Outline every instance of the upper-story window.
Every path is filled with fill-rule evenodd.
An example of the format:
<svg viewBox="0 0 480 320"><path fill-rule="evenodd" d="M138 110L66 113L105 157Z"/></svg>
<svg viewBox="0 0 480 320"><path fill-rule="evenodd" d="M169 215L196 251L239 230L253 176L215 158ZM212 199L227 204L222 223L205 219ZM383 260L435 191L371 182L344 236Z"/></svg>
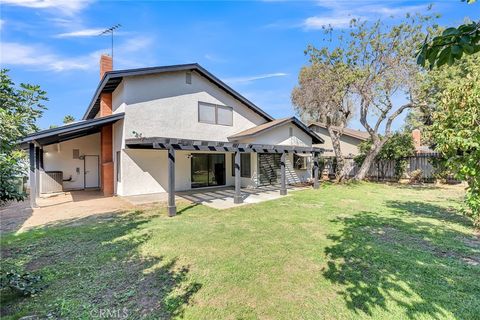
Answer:
<svg viewBox="0 0 480 320"><path fill-rule="evenodd" d="M202 102L198 102L198 121L204 123L216 124L220 125L233 126L233 108L226 106L219 105L208 103Z"/></svg>

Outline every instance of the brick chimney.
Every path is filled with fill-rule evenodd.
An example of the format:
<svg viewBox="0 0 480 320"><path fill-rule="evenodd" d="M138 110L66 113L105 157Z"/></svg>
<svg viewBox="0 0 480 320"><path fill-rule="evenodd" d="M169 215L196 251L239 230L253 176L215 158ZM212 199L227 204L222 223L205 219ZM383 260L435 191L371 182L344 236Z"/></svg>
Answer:
<svg viewBox="0 0 480 320"><path fill-rule="evenodd" d="M100 58L100 79L102 79L105 73L113 70L113 62L112 57L108 56L110 55L102 54Z"/></svg>
<svg viewBox="0 0 480 320"><path fill-rule="evenodd" d="M412 131L412 136L414 144L415 149L419 149L421 146L421 131L419 129L415 129L413 130Z"/></svg>
<svg viewBox="0 0 480 320"><path fill-rule="evenodd" d="M101 188L104 195L109 196L114 195L114 176L113 153L113 129L112 124L102 126L101 131ZM99 117L107 116L112 114L112 92L104 93L106 92L100 94L100 104ZM106 72L113 70L113 62L112 57L102 54L100 58L100 79L103 79Z"/></svg>

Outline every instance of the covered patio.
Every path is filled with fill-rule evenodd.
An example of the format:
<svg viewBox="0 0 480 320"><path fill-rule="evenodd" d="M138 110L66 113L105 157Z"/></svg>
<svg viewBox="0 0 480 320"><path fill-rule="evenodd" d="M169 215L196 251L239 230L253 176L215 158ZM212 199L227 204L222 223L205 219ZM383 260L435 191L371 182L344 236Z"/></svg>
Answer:
<svg viewBox="0 0 480 320"><path fill-rule="evenodd" d="M241 153L265 153L280 154L280 182L279 195L287 195L286 170L286 154L293 153L310 154L313 158L313 189L319 189L319 169L318 156L325 150L322 148L314 147L283 145L249 144L245 143L237 143L217 141L211 141L184 139L179 139L160 137L151 137L147 138L138 138L126 139L126 149L146 149L165 150L168 152L167 187L167 196L168 212L169 216L175 216L177 211L175 200L175 173L176 151L191 151L224 152L234 152L235 187L234 187L233 197L225 195L225 199L233 198L234 204L242 204L246 198L242 193L241 182ZM201 191L206 193L206 190Z"/></svg>
<svg viewBox="0 0 480 320"><path fill-rule="evenodd" d="M60 127L44 130L27 136L19 143L19 148L28 150L30 163L29 177L30 197L30 208L37 208L41 206L40 195L47 193L53 193L61 191L86 190L101 190L104 195L113 195L113 163L111 147L112 136L111 128L114 123L124 118L124 113L118 113L112 115L68 124ZM112 190L106 193L106 184L104 179L111 177ZM109 176L105 168L110 168L112 172Z"/></svg>

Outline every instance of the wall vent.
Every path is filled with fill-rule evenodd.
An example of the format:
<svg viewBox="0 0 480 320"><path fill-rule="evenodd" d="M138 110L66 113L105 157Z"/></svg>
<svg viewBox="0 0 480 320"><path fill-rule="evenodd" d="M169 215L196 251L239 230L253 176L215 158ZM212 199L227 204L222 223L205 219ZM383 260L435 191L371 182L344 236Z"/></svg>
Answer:
<svg viewBox="0 0 480 320"><path fill-rule="evenodd" d="M186 82L187 84L191 84L192 82L192 72L188 71L186 73Z"/></svg>
<svg viewBox="0 0 480 320"><path fill-rule="evenodd" d="M80 153L79 149L73 149L73 159L79 159L80 157Z"/></svg>

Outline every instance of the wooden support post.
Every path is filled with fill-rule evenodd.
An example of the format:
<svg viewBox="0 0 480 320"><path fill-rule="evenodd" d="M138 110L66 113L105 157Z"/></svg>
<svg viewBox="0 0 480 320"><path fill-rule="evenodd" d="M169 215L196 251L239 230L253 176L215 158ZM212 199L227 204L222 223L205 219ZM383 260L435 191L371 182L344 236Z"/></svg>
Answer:
<svg viewBox="0 0 480 320"><path fill-rule="evenodd" d="M41 190L40 173L40 156L41 152L40 151L40 147L35 147L35 175L36 187L36 191L37 199L40 195Z"/></svg>
<svg viewBox="0 0 480 320"><path fill-rule="evenodd" d="M286 153L282 151L280 163L281 167L281 182L280 195L285 195L287 194L286 183L286 167L285 169L286 163Z"/></svg>
<svg viewBox="0 0 480 320"><path fill-rule="evenodd" d="M171 217L176 215L175 194L175 151L172 146L168 150L168 215Z"/></svg>
<svg viewBox="0 0 480 320"><path fill-rule="evenodd" d="M35 146L32 142L29 145L30 172L29 173L30 195L30 204L32 208L37 208L38 206L36 201L37 197L37 193L36 188L37 190L36 171Z"/></svg>
<svg viewBox="0 0 480 320"><path fill-rule="evenodd" d="M243 203L243 200L241 192L241 153L237 150L234 154L234 160L235 180L235 188L234 203L237 204Z"/></svg>
<svg viewBox="0 0 480 320"><path fill-rule="evenodd" d="M39 162L39 166L42 171L44 170L44 152L43 148L40 148Z"/></svg>
<svg viewBox="0 0 480 320"><path fill-rule="evenodd" d="M313 156L314 166L313 170L314 178L313 188L315 189L319 189L319 170L318 153L314 151Z"/></svg>

